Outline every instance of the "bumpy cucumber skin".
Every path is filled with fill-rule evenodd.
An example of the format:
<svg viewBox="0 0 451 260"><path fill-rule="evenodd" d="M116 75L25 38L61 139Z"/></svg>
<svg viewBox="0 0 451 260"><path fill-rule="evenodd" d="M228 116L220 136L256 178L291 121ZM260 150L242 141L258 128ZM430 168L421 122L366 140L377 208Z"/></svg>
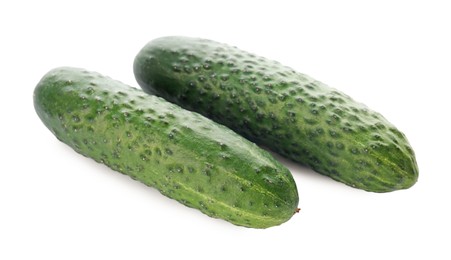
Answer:
<svg viewBox="0 0 451 260"><path fill-rule="evenodd" d="M353 187L374 192L387 192L411 187L418 179L418 169L414 153L406 137L381 115L339 91L279 63L249 53L228 45L204 39L172 36L156 39L145 45L135 58L134 67L135 77L144 91L158 95L187 109L198 112L216 121L229 127L252 141L266 146L278 153L310 167L316 171Z"/></svg>
<svg viewBox="0 0 451 260"><path fill-rule="evenodd" d="M236 225L257 228L265 228L281 224L290 219L296 210L298 203L298 195L295 183L288 169L275 160L271 155L227 128L200 115L183 109L158 97L148 95L139 89L133 88L99 74L76 68L63 67L52 70L44 76L35 89L34 94L34 103L36 111L43 122L59 140L67 144L80 154L94 159L149 186L155 187L163 194L193 208L197 208L209 216L226 220Z"/></svg>

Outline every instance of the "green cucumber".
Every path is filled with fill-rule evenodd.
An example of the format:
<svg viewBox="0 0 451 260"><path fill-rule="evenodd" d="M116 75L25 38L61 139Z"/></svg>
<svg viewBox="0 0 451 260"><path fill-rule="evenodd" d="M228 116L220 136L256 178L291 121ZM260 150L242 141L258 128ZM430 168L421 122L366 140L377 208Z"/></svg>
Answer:
<svg viewBox="0 0 451 260"><path fill-rule="evenodd" d="M84 156L89 157L158 190L164 195L176 200L187 206L198 209L209 216L226 220L236 225L257 228L265 228L281 224L289 220L297 209L298 195L295 183L288 169L275 160L270 154L227 128L200 115L183 109L158 97L148 95L142 91L96 73L81 69L64 67L55 69L47 73L38 84L34 92L34 103L36 111L43 122L59 140L65 143Z"/></svg>
<svg viewBox="0 0 451 260"><path fill-rule="evenodd" d="M373 192L387 192L411 187L418 179L418 169L414 153L404 134L380 114L357 102L345 94L301 73L275 62L228 45L204 39L172 36L156 39L146 44L137 55L134 62L134 71L136 79L144 91L158 95L185 108L199 113L229 127L247 138L297 162L308 166L320 173L351 186Z"/></svg>

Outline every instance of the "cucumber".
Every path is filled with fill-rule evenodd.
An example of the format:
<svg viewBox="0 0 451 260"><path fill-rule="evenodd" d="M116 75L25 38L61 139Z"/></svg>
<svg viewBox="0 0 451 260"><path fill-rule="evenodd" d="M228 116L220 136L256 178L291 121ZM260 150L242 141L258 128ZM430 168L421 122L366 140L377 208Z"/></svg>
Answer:
<svg viewBox="0 0 451 260"><path fill-rule="evenodd" d="M156 39L146 44L137 55L134 62L134 71L136 79L144 91L160 96L185 108L199 113L229 127L250 140L265 146L282 155L305 165L322 174L356 188L374 192L387 192L411 187L418 179L418 169L414 153L405 135L381 115L343 93L277 62L269 60L228 45L205 39L172 36Z"/></svg>
<svg viewBox="0 0 451 260"><path fill-rule="evenodd" d="M148 95L142 91L96 73L77 68L62 67L48 72L40 81L34 91L34 105L37 113L45 125L58 139L71 147L77 152L158 190L165 195L212 217L224 219L236 225L254 228L266 228L284 223L291 218L297 209L298 195L295 183L288 169L275 160L270 154L227 128L200 115L183 109L158 97Z"/></svg>

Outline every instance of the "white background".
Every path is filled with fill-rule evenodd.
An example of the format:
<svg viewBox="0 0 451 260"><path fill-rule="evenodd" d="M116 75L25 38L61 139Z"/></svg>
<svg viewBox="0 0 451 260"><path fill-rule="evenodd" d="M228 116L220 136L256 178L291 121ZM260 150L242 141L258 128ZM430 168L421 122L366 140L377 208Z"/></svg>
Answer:
<svg viewBox="0 0 451 260"><path fill-rule="evenodd" d="M451 86L451 8L442 1L276 1L270 2L230 1L126 1L122 3L87 1L41 1L2 1L0 5L0 85L1 89L0 114L0 259L216 259L412 259L451 259L450 247L451 149L449 120L451 115L449 90ZM357 100L380 112L406 134L416 152L420 170L419 182L411 189L382 194L371 193L351 188L302 167L281 159L291 169L298 186L301 211L285 224L264 230L257 230L234 226L224 221L210 218L163 196L158 192L79 155L57 140L41 123L33 108L32 95L35 85L46 72L57 66L74 66L96 71L137 87L132 70L134 56L144 44L155 38L169 35L181 35L207 38L237 46L243 49L281 62L345 92Z"/></svg>

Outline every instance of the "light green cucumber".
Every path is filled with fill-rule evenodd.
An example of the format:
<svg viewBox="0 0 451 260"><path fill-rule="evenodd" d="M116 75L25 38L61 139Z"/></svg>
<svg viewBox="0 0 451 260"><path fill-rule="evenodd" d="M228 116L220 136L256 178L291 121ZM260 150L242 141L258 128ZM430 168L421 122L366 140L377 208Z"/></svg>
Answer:
<svg viewBox="0 0 451 260"><path fill-rule="evenodd" d="M47 73L34 90L34 103L36 111L43 122L59 140L65 143L81 154L91 158L158 190L163 194L187 206L198 209L209 216L226 220L237 225L255 228L266 228L284 223L292 217L298 207L298 195L295 183L288 169L281 165L267 152L228 129L198 114L185 110L158 97L148 95L142 91L96 73L81 69L64 67L55 69Z"/></svg>
<svg viewBox="0 0 451 260"><path fill-rule="evenodd" d="M308 166L320 173L351 186L373 192L385 192L409 188L418 180L418 170L414 153L404 134L381 115L343 93L277 62L269 60L228 45L204 39L174 36L156 39L145 45L135 58L134 71L137 81L146 92L158 95L187 109L198 112L218 122L227 126L249 139L293 160Z"/></svg>

